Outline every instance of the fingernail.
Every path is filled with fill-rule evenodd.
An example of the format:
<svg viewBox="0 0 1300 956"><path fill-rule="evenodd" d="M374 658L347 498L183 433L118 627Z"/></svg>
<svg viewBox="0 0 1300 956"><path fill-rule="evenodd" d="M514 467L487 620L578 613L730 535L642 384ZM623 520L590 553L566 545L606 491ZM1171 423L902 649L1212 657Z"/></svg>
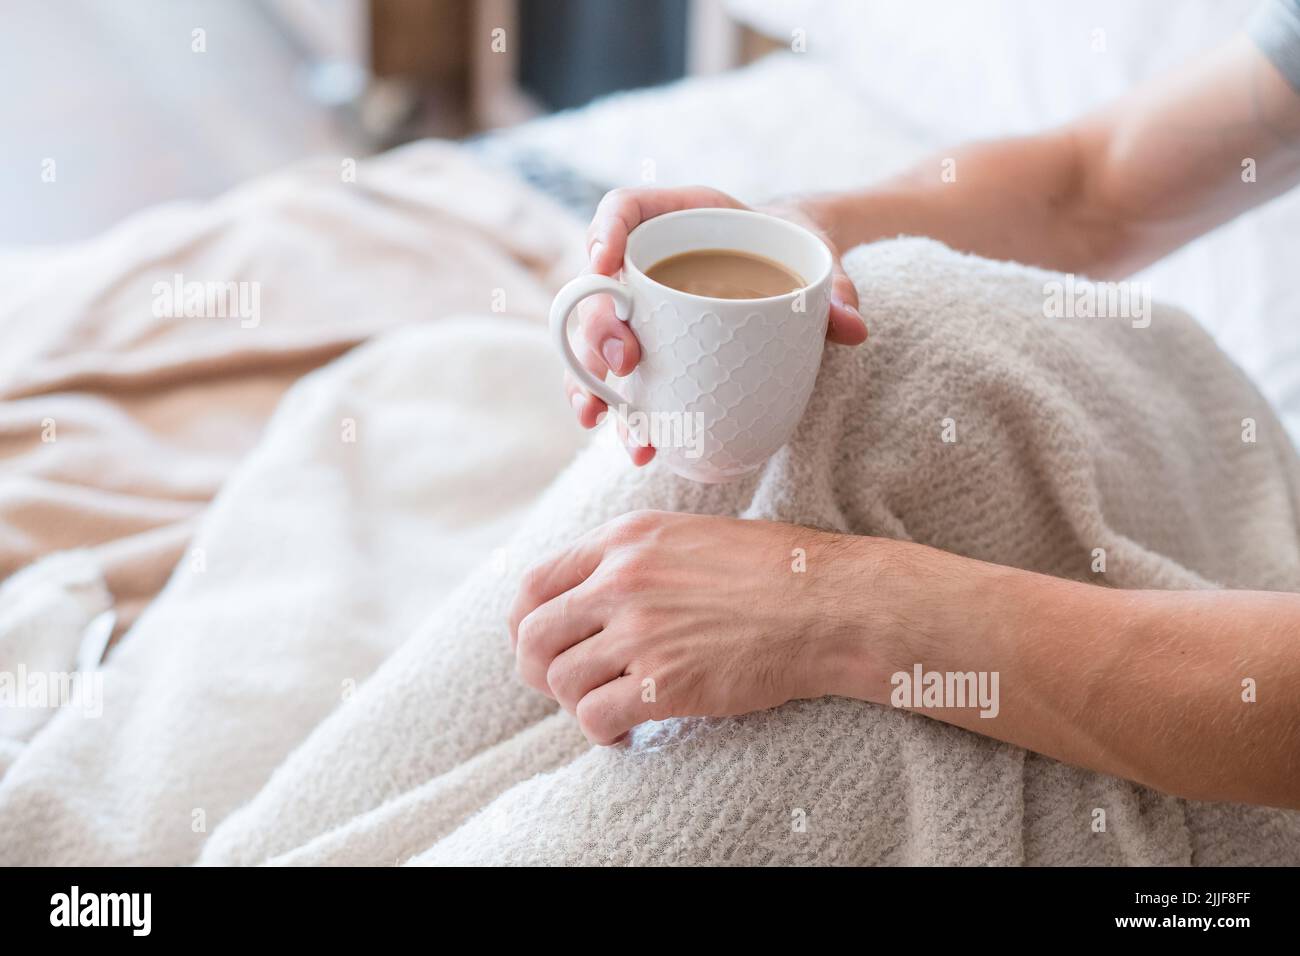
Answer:
<svg viewBox="0 0 1300 956"><path fill-rule="evenodd" d="M851 321L856 321L862 328L865 334L866 324L858 309L853 306L846 303L837 303L838 307L846 314Z"/></svg>
<svg viewBox="0 0 1300 956"><path fill-rule="evenodd" d="M613 337L605 339L601 347L601 352L611 370L616 374L621 370L624 354L624 346L620 339Z"/></svg>
<svg viewBox="0 0 1300 956"><path fill-rule="evenodd" d="M591 246L589 253L590 262L594 265L596 264L603 250L603 243L598 241Z"/></svg>

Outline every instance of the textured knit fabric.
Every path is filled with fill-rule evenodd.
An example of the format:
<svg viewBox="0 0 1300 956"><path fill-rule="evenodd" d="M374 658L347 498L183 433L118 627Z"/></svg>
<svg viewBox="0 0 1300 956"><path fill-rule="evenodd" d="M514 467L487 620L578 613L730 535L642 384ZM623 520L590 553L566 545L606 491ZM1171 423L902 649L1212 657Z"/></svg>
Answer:
<svg viewBox="0 0 1300 956"><path fill-rule="evenodd" d="M866 247L847 258L874 334L865 350L830 349L801 432L755 479L731 486L698 486L660 470L632 471L617 448L596 445L555 484L508 550L510 569L483 567L367 685L352 710L320 728L261 794L213 835L205 856L210 861L369 862L414 854L421 863L1199 863L1300 861L1300 815L1273 810L1193 804L1043 758L918 716L840 698L803 702L733 720L686 719L642 726L629 749L588 749L569 720L514 682L502 627L522 566L605 519L638 507L729 514L918 540L971 556L1087 580L1094 547L1108 550L1106 583L1120 587L1300 587L1296 460L1290 444L1258 395L1186 316L1159 308L1150 329L1122 320L1042 318L1044 273L962 257L928 241L906 241ZM1258 441L1242 443L1242 419L1257 421ZM945 418L956 423L957 443L940 440ZM1095 809L1106 810L1106 832L1094 833Z"/></svg>
<svg viewBox="0 0 1300 956"><path fill-rule="evenodd" d="M873 335L864 349L830 348L799 433L757 476L725 487L691 484L654 465L637 472L608 434L592 443L539 498L509 543L444 599L426 601L423 555L456 539L429 540L428 499L412 466L462 456L474 428L416 412L424 395L460 396L479 424L530 413L513 459L533 479L546 473L544 447L561 436L535 387L554 391L557 366L537 329L501 322L383 338L289 394L258 453L224 491L198 534L210 572L174 578L107 671L105 719L75 727L61 714L0 782L0 862L419 863L1250 864L1300 862L1300 813L1183 801L889 707L830 697L730 719L679 719L641 726L627 748L589 748L568 716L516 679L503 623L525 566L601 522L638 507L734 515L920 541L970 556L1116 587L1300 589L1300 467L1289 441L1261 397L1187 316L1156 306L1149 329L1124 319L1044 318L1044 285L1057 275L959 255L924 239L863 246L845 258ZM514 474L492 460L470 461L437 487L441 506ZM364 439L350 450L322 437L346 406ZM359 679L344 703L324 705L349 675ZM387 653L377 632L386 626L408 638ZM1107 551L1105 575L1091 573L1094 548ZM427 371L455 367L452 385ZM195 830L192 808L205 809L205 829Z"/></svg>
<svg viewBox="0 0 1300 956"><path fill-rule="evenodd" d="M582 226L522 183L493 174L454 144L426 142L361 163L352 181L342 181L337 160L307 162L246 184L209 203L174 203L141 213L92 242L44 248L21 257L0 251L0 580L46 555L86 548L99 565L122 629L154 598L182 557L211 498L248 453L283 394L294 382L380 331L454 314L487 310L497 287L510 293L491 307L514 316L543 313L556 288L582 264ZM158 288L239 279L258 291L256 321L231 314L175 315L160 306Z"/></svg>

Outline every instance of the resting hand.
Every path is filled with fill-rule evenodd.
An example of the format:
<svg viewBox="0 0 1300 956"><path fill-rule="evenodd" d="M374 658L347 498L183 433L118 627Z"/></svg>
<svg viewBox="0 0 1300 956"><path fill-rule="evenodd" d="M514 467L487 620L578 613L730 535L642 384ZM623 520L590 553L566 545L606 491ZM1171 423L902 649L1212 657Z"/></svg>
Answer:
<svg viewBox="0 0 1300 956"><path fill-rule="evenodd" d="M617 189L605 194L586 233L591 272L612 277L621 268L628 235L641 222L667 213L692 208L749 208L720 191L704 187ZM580 362L599 379L611 371L619 377L631 373L640 359L639 345L630 328L616 317L609 295L591 296L578 309L581 330L575 350ZM866 340L867 329L857 309L858 299L854 286L845 273L837 252L823 230L795 203L758 208L762 212L798 223L823 239L834 256L834 271L827 339L838 344L856 345ZM608 408L602 400L586 392L572 376L566 373L565 388L581 425L594 428ZM635 465L644 465L653 457L654 449L637 445L620 423L620 430Z"/></svg>
<svg viewBox="0 0 1300 956"><path fill-rule="evenodd" d="M510 617L510 631L521 678L576 716L585 735L595 744L612 744L638 723L671 717L737 715L839 691L847 660L855 672L872 665L860 653L861 619L847 612L865 586L860 562L844 558L844 543L875 540L836 535L787 524L661 512L634 512L598 527L563 552L529 570ZM800 573L797 548L815 565L816 573Z"/></svg>

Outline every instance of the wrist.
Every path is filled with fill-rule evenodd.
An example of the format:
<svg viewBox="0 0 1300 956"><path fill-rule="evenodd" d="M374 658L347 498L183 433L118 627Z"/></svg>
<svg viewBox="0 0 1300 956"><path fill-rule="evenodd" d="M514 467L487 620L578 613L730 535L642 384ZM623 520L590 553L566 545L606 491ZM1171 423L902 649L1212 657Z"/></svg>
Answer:
<svg viewBox="0 0 1300 956"><path fill-rule="evenodd" d="M1014 640L1017 579L1027 573L907 542L854 536L845 560L837 563L843 569L841 613L829 620L822 636L822 670L825 693L883 703L890 702L893 675L902 671L911 675L918 664L926 671L998 670L1007 658L1007 644Z"/></svg>
<svg viewBox="0 0 1300 956"><path fill-rule="evenodd" d="M929 630L911 609L918 603L915 593L920 581L906 570L908 543L862 536L841 536L841 553L836 557L832 596L822 602L826 609L818 615L818 656L821 693L878 702L888 701L891 674L905 667L909 669L918 643L929 643Z"/></svg>
<svg viewBox="0 0 1300 956"><path fill-rule="evenodd" d="M799 216L831 240L841 252L848 248L842 243L841 228L840 200L836 195L823 193L795 197L789 202L789 206L798 212Z"/></svg>

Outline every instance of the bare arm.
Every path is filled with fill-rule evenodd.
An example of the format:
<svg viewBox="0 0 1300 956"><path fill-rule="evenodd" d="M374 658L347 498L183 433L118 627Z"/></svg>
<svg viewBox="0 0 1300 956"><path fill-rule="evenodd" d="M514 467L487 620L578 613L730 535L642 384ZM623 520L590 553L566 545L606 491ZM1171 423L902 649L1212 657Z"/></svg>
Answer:
<svg viewBox="0 0 1300 956"><path fill-rule="evenodd" d="M999 673L1000 703L996 717L981 717L978 710L923 710L931 716L1050 756L1191 798L1233 800L1300 808L1300 595L1236 591L1192 592L1118 591L991 565L908 543L836 535L829 593L791 593L785 563L763 557L789 554L788 525L642 512L610 524L532 572L516 603L510 627L522 675L574 714L592 742L611 743L641 721L675 716L747 713L793 699L835 694L889 704L892 675L913 670ZM1201 61L1067 127L1032 137L971 145L951 152L957 178L945 183L941 157L870 191L803 199L792 216L811 219L841 248L899 234L930 235L962 250L1101 277L1125 275L1300 182L1300 97L1250 41L1240 37ZM588 236L594 271L615 271L629 229L668 208L737 204L711 189L621 191L606 198ZM583 323L594 373L605 374L602 344L627 332L607 308ZM838 342L858 343L865 331L845 301ZM580 420L589 426L600 408L594 398L573 392ZM647 704L639 694L645 676L672 690ZM628 341L613 366L622 375L636 364L635 342ZM809 629L832 607L839 627ZM610 681L594 662L615 664Z"/></svg>
<svg viewBox="0 0 1300 956"><path fill-rule="evenodd" d="M1119 591L1031 574L905 545L881 566L877 555L866 562L885 581L894 609L876 632L894 634L889 667L849 639L831 672L844 678L834 692L887 703L889 674L922 663L928 671L999 671L1002 705L996 717L982 718L976 710L922 710L929 715L1075 764L1139 781L1182 796L1300 807L1300 595L1237 591L1191 592ZM1300 97L1249 40L1239 36L1214 54L1075 123L1039 136L970 145L952 152L956 179L943 182L941 156L905 176L862 193L811 198L804 205L841 247L901 233L930 235L962 250L1105 278L1126 275L1300 182ZM1245 681L1252 681L1257 699L1248 703Z"/></svg>
<svg viewBox="0 0 1300 956"><path fill-rule="evenodd" d="M965 251L1104 278L1126 275L1300 182L1300 96L1248 39L1241 35L1207 57L1139 89L1106 108L1059 129L1033 136L964 146L926 162L908 174L863 192L810 197L802 206L842 248L898 234L929 235ZM1253 161L1253 176L1243 177L1245 161Z"/></svg>
<svg viewBox="0 0 1300 956"><path fill-rule="evenodd" d="M901 707L1071 763L1192 799L1241 801L1300 809L1300 595L1270 592L1117 590L990 564L909 542L818 532L779 523L661 512L632 512L592 531L529 571L509 619L511 636L523 680L571 711L593 743L611 744L643 721L683 716L744 714L797 699L836 695ZM978 674L997 679L996 707L930 707L939 701L893 699L898 674L914 675L917 665L925 673ZM821 570L815 575L790 574L789 558L796 543ZM657 690L649 699L641 693L648 678Z"/></svg>
<svg viewBox="0 0 1300 956"><path fill-rule="evenodd" d="M858 628L846 632L827 658L828 692L884 703L890 702L892 674L923 666L925 671L999 673L997 716L981 717L978 709L915 709L929 716L1084 767L1133 780L1186 798L1239 801L1300 808L1300 595L1276 592L1115 590L997 566L909 543L882 544L866 538L854 540L862 580L871 582Z"/></svg>

